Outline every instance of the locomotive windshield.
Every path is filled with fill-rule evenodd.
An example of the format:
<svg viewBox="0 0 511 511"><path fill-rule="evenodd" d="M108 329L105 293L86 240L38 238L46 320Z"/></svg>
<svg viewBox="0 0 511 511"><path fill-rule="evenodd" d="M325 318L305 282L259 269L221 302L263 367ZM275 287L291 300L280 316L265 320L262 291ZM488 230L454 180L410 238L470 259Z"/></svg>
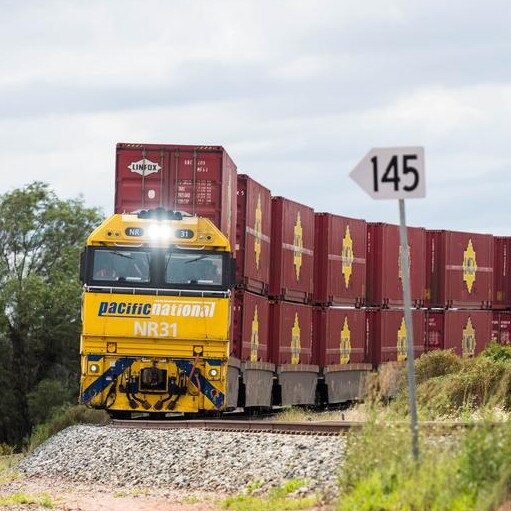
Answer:
<svg viewBox="0 0 511 511"><path fill-rule="evenodd" d="M150 282L150 254L142 251L112 250L105 249L94 251L93 268L93 280L100 281L133 282L146 283Z"/></svg>
<svg viewBox="0 0 511 511"><path fill-rule="evenodd" d="M141 248L134 249L97 247L88 249L86 279L87 283L94 286L109 287L127 287L134 288L138 287L172 289L226 289L230 286L229 254L213 252L199 252L192 250L152 250Z"/></svg>
<svg viewBox="0 0 511 511"><path fill-rule="evenodd" d="M204 254L171 252L165 255L165 282L169 284L183 285L190 284L211 285L218 286L222 284L223 268L223 258L221 254Z"/></svg>

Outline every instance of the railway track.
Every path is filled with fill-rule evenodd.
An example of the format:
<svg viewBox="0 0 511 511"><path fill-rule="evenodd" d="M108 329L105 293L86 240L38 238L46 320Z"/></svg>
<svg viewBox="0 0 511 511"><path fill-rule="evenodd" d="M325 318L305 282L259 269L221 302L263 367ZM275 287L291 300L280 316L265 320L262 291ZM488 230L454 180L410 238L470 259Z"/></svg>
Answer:
<svg viewBox="0 0 511 511"><path fill-rule="evenodd" d="M197 429L221 431L239 431L255 433L265 433L309 435L334 436L353 430L361 429L365 423L361 422L335 421L319 421L291 422L264 420L233 420L217 419L195 420L169 420L163 421L142 419L122 420L114 419L111 427L120 428L159 429ZM462 429L468 429L477 426L477 423L461 422L424 422L418 425L420 429L424 429L431 433L447 434ZM398 425L409 425L405 422L391 423Z"/></svg>
<svg viewBox="0 0 511 511"><path fill-rule="evenodd" d="M227 420L223 419L191 420L180 420L160 421L139 419L127 420L121 420L115 419L111 422L113 427L118 428L161 429L186 429L191 428L207 430L224 431L240 431L256 433L273 433L290 434L335 436L355 428L361 428L364 424L357 422L335 421L313 422L281 422L266 420Z"/></svg>

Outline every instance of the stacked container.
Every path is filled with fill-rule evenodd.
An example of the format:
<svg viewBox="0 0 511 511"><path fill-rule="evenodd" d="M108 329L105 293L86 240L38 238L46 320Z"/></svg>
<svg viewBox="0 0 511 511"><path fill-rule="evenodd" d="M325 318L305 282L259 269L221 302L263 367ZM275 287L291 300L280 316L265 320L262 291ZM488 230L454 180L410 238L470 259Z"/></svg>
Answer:
<svg viewBox="0 0 511 511"><path fill-rule="evenodd" d="M223 147L217 146L172 145L164 144L132 144L118 143L116 151L115 213L128 213L140 210L161 207L166 209L209 218L228 237L234 252L236 234L236 166Z"/></svg>
<svg viewBox="0 0 511 511"><path fill-rule="evenodd" d="M272 223L270 281L269 294L272 301L270 308L270 330L271 360L277 367L279 401L282 405L315 404L315 392L319 368L312 360L312 307L314 255L314 211L310 208L282 197L272 197Z"/></svg>
<svg viewBox="0 0 511 511"><path fill-rule="evenodd" d="M404 316L404 311L399 309L375 309L367 311L367 330L371 342L369 347L370 355L374 367L377 367L384 363L404 362L407 358L407 348L408 346L407 333ZM413 344L414 358L418 358L424 351L425 345L425 311L419 309L412 311L413 335Z"/></svg>
<svg viewBox="0 0 511 511"><path fill-rule="evenodd" d="M274 299L305 303L309 303L312 297L313 288L314 238L314 211L310 208L282 197L272 197L272 226L271 265L270 270L271 274L269 295Z"/></svg>
<svg viewBox="0 0 511 511"><path fill-rule="evenodd" d="M367 225L364 220L343 217L326 213L315 213L315 253L313 343L314 347L314 362L320 366L322 378L322 398L324 402L336 403L355 399L361 396L365 375L371 368L368 357L365 323L365 311L359 308L364 305L366 298L366 247Z"/></svg>
<svg viewBox="0 0 511 511"><path fill-rule="evenodd" d="M374 307L403 307L403 292L400 237L399 226L382 223L369 223L367 237L367 305ZM412 305L419 308L424 304L426 282L425 269L426 232L424 228L407 227L409 249L410 281Z"/></svg>
<svg viewBox="0 0 511 511"><path fill-rule="evenodd" d="M449 231L427 231L427 248L426 267L428 316L427 321L427 350L438 349L452 349L458 356L469 357L474 356L481 352L493 338L499 337L493 327L493 313L489 310L492 306L494 278L493 272L494 262L494 236L481 234Z"/></svg>
<svg viewBox="0 0 511 511"><path fill-rule="evenodd" d="M407 346L408 340L404 316L402 252L399 226L382 223L369 223L367 237L367 304L370 308L367 312L367 334L370 340L369 345L370 359L374 369L383 364L404 365L407 358ZM425 264L426 230L422 228L407 227L410 286L412 305L416 310L412 310L413 342L414 358L418 358L424 351L425 339L425 316L424 307L426 283Z"/></svg>
<svg viewBox="0 0 511 511"><path fill-rule="evenodd" d="M426 343L428 351L435 349L447 350L452 349L459 357L471 357L480 353L488 344L491 340L492 336L492 325L493 315L491 311L483 310L456 310L436 311L428 310Z"/></svg>
<svg viewBox="0 0 511 511"><path fill-rule="evenodd" d="M270 357L269 323L270 319L269 303L267 294L270 280L271 197L270 191L246 175L238 175L237 186L236 260L236 272L237 288L233 298L233 321L231 350L232 374L238 368L237 379L242 381L242 401L240 405L247 407L271 407L272 390L275 366Z"/></svg>
<svg viewBox="0 0 511 511"><path fill-rule="evenodd" d="M325 213L315 213L315 234L314 249L315 253L314 276L314 302L324 306L333 305L360 306L364 305L366 293L366 248L367 226L365 220L353 219Z"/></svg>
<svg viewBox="0 0 511 511"><path fill-rule="evenodd" d="M493 295L493 236L489 235L448 231L427 231L427 255L426 259L427 305L431 308L453 308L474 309L491 308Z"/></svg>

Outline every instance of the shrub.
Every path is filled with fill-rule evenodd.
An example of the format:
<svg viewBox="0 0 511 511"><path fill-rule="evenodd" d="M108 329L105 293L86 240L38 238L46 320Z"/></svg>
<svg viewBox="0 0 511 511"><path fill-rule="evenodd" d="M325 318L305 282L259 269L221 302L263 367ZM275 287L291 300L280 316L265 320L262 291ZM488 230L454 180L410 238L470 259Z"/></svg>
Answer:
<svg viewBox="0 0 511 511"><path fill-rule="evenodd" d="M501 345L493 341L488 346L482 353L481 355L490 358L495 361L511 361L511 345Z"/></svg>
<svg viewBox="0 0 511 511"><path fill-rule="evenodd" d="M417 374L417 400L420 417L424 419L435 419L441 417L456 417L464 412L471 413L481 407L492 406L501 407L507 410L511 409L511 363L505 360L484 356L467 359L458 358L451 352L437 352L426 354L416 362ZM408 392L406 388L402 388L391 407L394 413L406 416L409 410L408 401Z"/></svg>
<svg viewBox="0 0 511 511"><path fill-rule="evenodd" d="M401 391L406 385L405 373L402 365L394 363L386 363L381 366L377 373L370 373L365 379L365 387L364 398L371 406L380 402L386 402Z"/></svg>
<svg viewBox="0 0 511 511"><path fill-rule="evenodd" d="M0 443L0 456L9 456L13 454L15 449L14 447L6 443Z"/></svg>
<svg viewBox="0 0 511 511"><path fill-rule="evenodd" d="M69 392L64 388L59 380L51 379L42 379L37 385L34 390L27 395L28 404L30 417L33 424L39 424L44 422L60 407L65 403L69 401L70 397Z"/></svg>
<svg viewBox="0 0 511 511"><path fill-rule="evenodd" d="M70 426L77 424L107 424L110 420L108 414L102 410L96 410L87 408L81 405L68 407L64 406L57 410L48 421L35 427L28 442L28 450L31 451L44 442L49 438L58 432Z"/></svg>
<svg viewBox="0 0 511 511"><path fill-rule="evenodd" d="M462 368L463 364L461 359L451 350L444 351L440 350L436 350L423 354L415 363L415 371L417 385L429 379L447 375L459 372Z"/></svg>

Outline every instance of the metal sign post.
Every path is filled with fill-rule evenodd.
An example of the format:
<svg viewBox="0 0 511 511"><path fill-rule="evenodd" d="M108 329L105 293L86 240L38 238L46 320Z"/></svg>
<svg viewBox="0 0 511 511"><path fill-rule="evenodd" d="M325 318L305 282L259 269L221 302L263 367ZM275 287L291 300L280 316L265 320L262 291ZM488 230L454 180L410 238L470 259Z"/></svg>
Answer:
<svg viewBox="0 0 511 511"><path fill-rule="evenodd" d="M399 199L400 224L401 260L403 290L404 314L407 342L407 360L409 399L412 441L412 453L415 461L419 461L418 423L417 416L416 384L414 364L414 344L410 282L410 266L405 211L405 198L425 198L424 148L420 147L402 147L400 148L379 148L371 150L350 173L350 177L365 191L374 199Z"/></svg>
<svg viewBox="0 0 511 511"><path fill-rule="evenodd" d="M415 461L419 460L418 427L416 389L416 383L414 363L414 341L413 324L411 310L410 270L408 244L405 213L405 203L404 199L399 199L400 225L401 257L404 306L405 325L407 334L407 362L408 378L409 400L412 440L412 453Z"/></svg>

